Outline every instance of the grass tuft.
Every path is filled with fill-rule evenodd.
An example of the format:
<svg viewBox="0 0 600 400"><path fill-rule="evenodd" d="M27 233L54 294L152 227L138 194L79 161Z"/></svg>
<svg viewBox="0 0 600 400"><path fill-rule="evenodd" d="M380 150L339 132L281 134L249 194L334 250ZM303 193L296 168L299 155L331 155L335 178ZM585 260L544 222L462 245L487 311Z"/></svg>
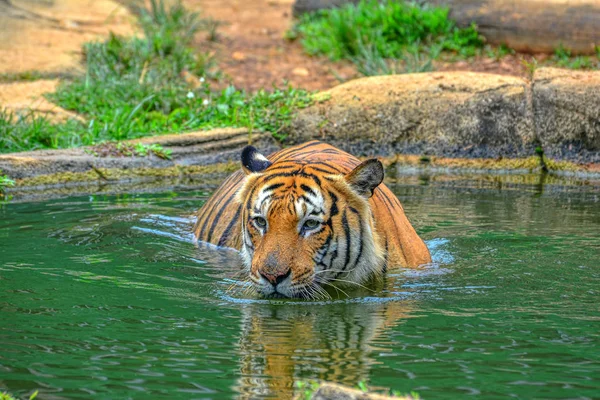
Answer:
<svg viewBox="0 0 600 400"><path fill-rule="evenodd" d="M573 56L571 51L562 45L555 50L552 60L557 66L570 69L600 69L600 45L595 48L596 52L596 56Z"/></svg>
<svg viewBox="0 0 600 400"><path fill-rule="evenodd" d="M357 4L348 4L340 8L325 10L303 16L296 27L292 29L291 37L300 36L303 47L309 55L324 55L333 60L350 59L358 66L359 71L366 75L406 72L420 72L431 68L431 60L437 58L442 51L456 54L462 57L470 57L477 54L483 46L483 40L474 25L464 29L458 28L448 16L448 9L401 1L391 1L363 0ZM389 59L401 60L390 68Z"/></svg>

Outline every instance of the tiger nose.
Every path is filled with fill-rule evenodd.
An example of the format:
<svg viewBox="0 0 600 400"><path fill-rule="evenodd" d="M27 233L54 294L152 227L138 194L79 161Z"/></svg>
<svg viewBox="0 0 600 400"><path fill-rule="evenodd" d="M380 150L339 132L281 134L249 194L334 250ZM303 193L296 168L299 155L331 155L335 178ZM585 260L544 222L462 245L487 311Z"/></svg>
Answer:
<svg viewBox="0 0 600 400"><path fill-rule="evenodd" d="M285 272L281 273L268 273L263 271L259 271L260 275L268 281L275 287L284 280L291 275L291 269L289 269Z"/></svg>

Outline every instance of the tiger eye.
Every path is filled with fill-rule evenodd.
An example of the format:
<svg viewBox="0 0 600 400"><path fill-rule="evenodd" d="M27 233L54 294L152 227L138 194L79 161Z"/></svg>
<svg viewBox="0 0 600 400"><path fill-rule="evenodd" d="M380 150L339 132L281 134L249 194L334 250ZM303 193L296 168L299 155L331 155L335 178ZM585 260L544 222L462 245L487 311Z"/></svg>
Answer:
<svg viewBox="0 0 600 400"><path fill-rule="evenodd" d="M253 218L254 223L259 227L262 228L266 227L267 223L267 222L264 218L260 217L257 217Z"/></svg>
<svg viewBox="0 0 600 400"><path fill-rule="evenodd" d="M317 227L320 223L319 221L310 219L312 220L307 220L304 224L304 228L309 229L313 229Z"/></svg>

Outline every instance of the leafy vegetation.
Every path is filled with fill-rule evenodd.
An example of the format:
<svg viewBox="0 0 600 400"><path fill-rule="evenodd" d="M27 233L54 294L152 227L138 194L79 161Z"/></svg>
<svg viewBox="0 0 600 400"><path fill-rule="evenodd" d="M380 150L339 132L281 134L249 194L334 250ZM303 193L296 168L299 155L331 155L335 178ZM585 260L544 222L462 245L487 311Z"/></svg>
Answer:
<svg viewBox="0 0 600 400"><path fill-rule="evenodd" d="M106 41L85 44L84 50L86 65L85 75L64 83L49 98L65 109L71 110L86 118L86 123L73 120L58 124L51 123L47 118L29 113L18 115L0 109L0 153L43 148L64 148L137 138L154 134L221 127L242 127L270 131L277 137L296 109L307 106L311 101L309 92L291 88L263 90L251 95L231 87L215 92L207 81L217 76L208 54L196 53L191 47L191 42L198 29L208 29L210 35L216 35L213 24L200 20L197 14L191 13L178 3L167 9L161 0L152 0L150 9L140 9L140 22L144 33L142 37L123 37L112 34Z"/></svg>
<svg viewBox="0 0 600 400"><path fill-rule="evenodd" d="M557 66L570 69L600 69L600 46L595 46L596 56L573 56L570 50L560 45L555 51L552 60Z"/></svg>
<svg viewBox="0 0 600 400"><path fill-rule="evenodd" d="M358 66L359 71L366 75L400 72L399 66L405 66L405 72L420 72L431 68L431 61L439 56L441 52L451 52L464 57L469 57L478 53L483 44L483 40L474 25L465 29L458 28L452 20L448 18L448 9L400 1L391 1L363 0L357 4L348 4L340 8L320 11L303 16L296 27L288 34L288 38L301 37L302 44L306 52L312 55L327 55L331 60L350 59ZM387 62L390 58L401 61L390 67Z"/></svg>
<svg viewBox="0 0 600 400"><path fill-rule="evenodd" d="M143 143L136 143L134 144L126 142L106 142L88 149L86 149L86 153L99 157L113 156L132 157L146 157L151 154L152 154L160 158L170 160L172 152L170 149L166 149L158 144L152 144L148 145Z"/></svg>
<svg viewBox="0 0 600 400"><path fill-rule="evenodd" d="M5 392L0 392L0 400L17 400L17 398L16 398L10 394ZM36 391L28 397L28 400L33 400L37 397L38 393L38 391Z"/></svg>
<svg viewBox="0 0 600 400"><path fill-rule="evenodd" d="M0 175L0 198L4 196L5 190L5 188L9 187L13 187L15 185L15 181L9 178L5 175ZM1 396L0 400L2 400Z"/></svg>
<svg viewBox="0 0 600 400"><path fill-rule="evenodd" d="M366 76L405 73L424 72L433 70L433 61L437 59L451 60L468 58L478 55L484 55L497 60L516 52L504 45L496 46L484 45L484 41L475 24L465 29L459 28L448 16L448 9L413 2L398 0L362 0L356 4L347 4L342 7L304 15L296 25L286 33L286 38L290 40L300 39L305 51L312 55L324 55L332 60L349 59L356 65L359 72ZM544 64L574 69L600 69L600 47L596 48L597 56L573 56L567 48L559 47L553 57Z"/></svg>

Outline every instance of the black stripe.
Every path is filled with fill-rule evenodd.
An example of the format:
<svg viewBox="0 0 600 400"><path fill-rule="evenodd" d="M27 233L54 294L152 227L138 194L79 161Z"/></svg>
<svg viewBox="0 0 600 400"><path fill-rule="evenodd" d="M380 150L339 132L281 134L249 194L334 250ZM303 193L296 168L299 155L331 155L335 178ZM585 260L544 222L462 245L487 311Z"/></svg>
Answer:
<svg viewBox="0 0 600 400"><path fill-rule="evenodd" d="M338 275L342 273L342 271L345 271L350 261L350 257L351 243L352 241L350 233L350 228L348 222L346 209L345 208L342 217L342 223L345 235L346 235L346 249L345 262L344 266Z"/></svg>
<svg viewBox="0 0 600 400"><path fill-rule="evenodd" d="M227 200L221 207L214 218L209 231L207 235L206 241L210 243L215 229L223 213L230 203L234 197L235 196L230 196Z"/></svg>
<svg viewBox="0 0 600 400"><path fill-rule="evenodd" d="M228 197L228 195L231 200L231 196L237 191L237 183L231 183L231 185L228 189L226 185L230 184L229 180L235 180L235 173L230 176L230 178L225 181L222 186L227 188L225 193L221 196L216 196L214 200L215 200L210 210L207 211L207 216L203 223L202 229L199 236L203 240L207 242L211 242L207 239L205 239L205 235L206 229L208 225L208 219L214 212L216 208L224 198ZM214 218L213 223L218 219ZM222 209L219 212L220 215Z"/></svg>
<svg viewBox="0 0 600 400"><path fill-rule="evenodd" d="M359 223L360 231L360 236L359 234L360 242L360 247L359 252L354 263L355 268L358 263L362 255L364 246L364 230L361 216L359 212L355 209L353 207L349 207L352 212L356 214Z"/></svg>
<svg viewBox="0 0 600 400"><path fill-rule="evenodd" d="M341 171L337 169L328 170L318 167L316 167L312 165L307 165L307 168L309 168L312 170L323 173L324 174L334 175L341 174Z"/></svg>
<svg viewBox="0 0 600 400"><path fill-rule="evenodd" d="M388 212L397 234L398 230L398 227L396 223L396 221L394 217L393 206L389 201L389 200L382 191L378 193L378 194L382 200L382 201Z"/></svg>
<svg viewBox="0 0 600 400"><path fill-rule="evenodd" d="M317 185L321 186L321 182L319 178L315 175L298 170L299 171L289 172L278 173L274 174L265 176L263 181L262 183L264 184L274 179L281 177L287 177L298 176L310 178L314 180L317 184Z"/></svg>
<svg viewBox="0 0 600 400"><path fill-rule="evenodd" d="M321 186L321 181L316 175L304 172L305 171L299 171L298 175L303 177L307 177L312 179L316 182L318 186Z"/></svg>
<svg viewBox="0 0 600 400"><path fill-rule="evenodd" d="M223 247L229 238L231 233L231 231L238 220L240 216L242 208L242 207L243 206L239 205L235 214L218 241L217 245Z"/></svg>
<svg viewBox="0 0 600 400"><path fill-rule="evenodd" d="M309 142L299 147L294 147L287 149L283 150L278 154L275 155L272 160L274 162L281 159L282 157L289 156L307 148L321 144L321 142L317 141L312 141L314 142Z"/></svg>
<svg viewBox="0 0 600 400"><path fill-rule="evenodd" d="M313 261L318 262L316 263L321 263L324 257L326 256L328 248L333 237L333 233L330 231L323 245L318 249L314 252L320 256L320 260L318 261L313 259ZM319 254L324 250L326 252L322 255Z"/></svg>
<svg viewBox="0 0 600 400"><path fill-rule="evenodd" d="M329 191L328 193L331 198L332 203L330 209L330 217L332 217L338 214L339 211L338 210L337 203L338 199L336 195L333 192Z"/></svg>
<svg viewBox="0 0 600 400"><path fill-rule="evenodd" d="M387 271L387 266L389 257L388 250L388 240L386 235L385 240L385 250L386 254L383 266L383 273L386 273Z"/></svg>
<svg viewBox="0 0 600 400"><path fill-rule="evenodd" d="M309 193L313 195L314 196L316 196L316 192L313 189L308 186L304 184L301 184L300 186L304 191Z"/></svg>
<svg viewBox="0 0 600 400"><path fill-rule="evenodd" d="M316 208L316 205L307 197L308 196L302 195L298 198L304 200L305 202L309 204L315 208Z"/></svg>
<svg viewBox="0 0 600 400"><path fill-rule="evenodd" d="M284 186L284 183L275 183L277 184L273 184L263 189L263 191L272 191L280 187Z"/></svg>
<svg viewBox="0 0 600 400"><path fill-rule="evenodd" d="M315 166L318 165L332 169L337 172L342 172L338 165L335 165L337 164L326 161L311 161L309 165L307 165L307 167L312 168L320 168ZM330 173L332 172L321 169L322 172L327 171L325 172Z"/></svg>

